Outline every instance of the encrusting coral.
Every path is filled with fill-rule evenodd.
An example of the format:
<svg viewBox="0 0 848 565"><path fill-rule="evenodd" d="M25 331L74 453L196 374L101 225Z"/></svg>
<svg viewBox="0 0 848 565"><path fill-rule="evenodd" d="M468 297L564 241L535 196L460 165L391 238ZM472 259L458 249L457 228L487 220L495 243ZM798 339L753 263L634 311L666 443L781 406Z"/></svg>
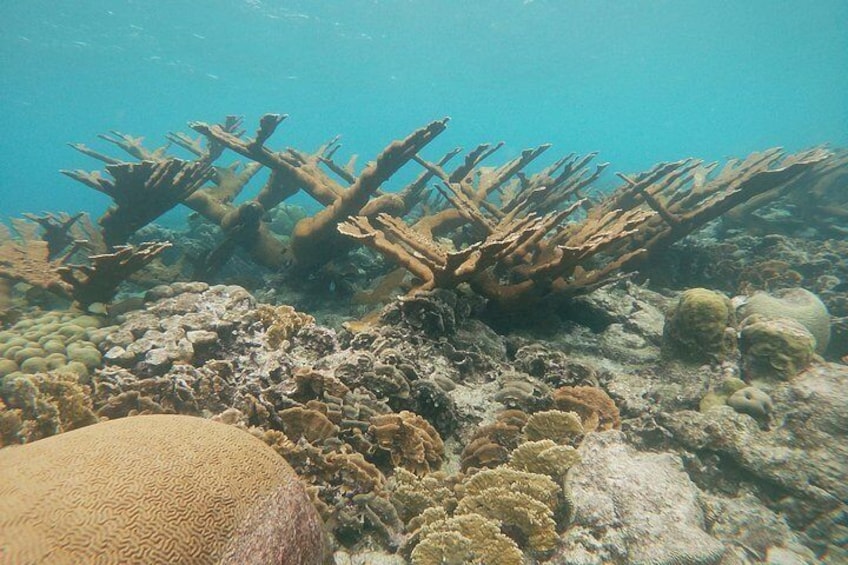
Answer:
<svg viewBox="0 0 848 565"><path fill-rule="evenodd" d="M575 448L569 445L560 445L549 438L537 441L526 441L520 444L510 455L508 465L516 470L530 473L548 475L560 481L570 468L580 460L579 456Z"/></svg>
<svg viewBox="0 0 848 565"><path fill-rule="evenodd" d="M257 309L257 315L266 329L268 344L273 348L279 347L282 343L288 339L303 326L311 324L315 321L312 316L298 312L291 306L287 305L274 306L266 305L260 305Z"/></svg>
<svg viewBox="0 0 848 565"><path fill-rule="evenodd" d="M0 446L30 442L96 423L98 419L94 412L88 387L79 383L79 376L68 370L28 375L12 375L4 377L0 381L0 401L5 404L0 410L0 417L4 423L0 435Z"/></svg>
<svg viewBox="0 0 848 565"><path fill-rule="evenodd" d="M566 412L558 410L549 410L536 413L530 416L523 428L523 435L527 440L534 441L549 439L561 444L567 444L578 441L584 435L584 429L579 415L573 412Z"/></svg>
<svg viewBox="0 0 848 565"><path fill-rule="evenodd" d="M0 451L0 540L5 560L16 562L80 563L84 562L241 563L248 554L255 563L323 564L326 550L321 521L293 471L274 451L244 431L205 419L170 415L134 417L101 423L29 444Z"/></svg>
<svg viewBox="0 0 848 565"><path fill-rule="evenodd" d="M446 562L457 563L485 563L495 565L520 565L524 562L522 554L515 543L501 532L498 522L473 513L435 521L420 528L416 534L422 539L411 553L411 562L415 565L438 565Z"/></svg>

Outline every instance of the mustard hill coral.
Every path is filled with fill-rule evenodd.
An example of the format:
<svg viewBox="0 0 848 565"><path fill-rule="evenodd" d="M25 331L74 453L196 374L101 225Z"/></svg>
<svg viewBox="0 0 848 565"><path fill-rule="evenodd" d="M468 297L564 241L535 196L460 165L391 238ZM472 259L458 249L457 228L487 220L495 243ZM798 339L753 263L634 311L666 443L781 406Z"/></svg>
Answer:
<svg viewBox="0 0 848 565"><path fill-rule="evenodd" d="M103 423L0 452L0 544L4 549L4 558L17 563L47 562L58 564L105 562L186 563L242 562L235 556L275 554L296 565L322 564L325 553L322 524L292 469L274 451L244 431L223 424L185 416L157 415L127 418ZM271 533L270 539L259 536L247 525L264 526L259 533ZM283 523L268 524L268 518L285 515Z"/></svg>
<svg viewBox="0 0 848 565"><path fill-rule="evenodd" d="M747 414L759 420L767 420L774 408L772 401L768 394L761 390L755 387L745 387L732 394L727 400L727 404L733 408L738 412Z"/></svg>

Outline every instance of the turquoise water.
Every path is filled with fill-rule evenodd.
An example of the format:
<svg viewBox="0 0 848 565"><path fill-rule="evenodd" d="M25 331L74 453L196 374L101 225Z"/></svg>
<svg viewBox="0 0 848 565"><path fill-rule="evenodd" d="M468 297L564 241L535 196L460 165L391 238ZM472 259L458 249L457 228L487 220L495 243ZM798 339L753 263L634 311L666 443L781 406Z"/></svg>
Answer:
<svg viewBox="0 0 848 565"><path fill-rule="evenodd" d="M436 156L441 149L500 140L508 142L498 162L528 146L552 141L558 154L598 150L613 170L636 171L658 162L692 155L714 160L776 145L794 149L826 142L845 146L848 138L848 1L757 1L377 0L262 1L256 0L99 0L4 0L0 5L0 106L4 115L0 142L0 217L45 210L86 210L98 214L108 205L108 199L58 174L59 168L97 169L99 164L71 150L65 142L83 142L103 150L95 135L112 129L147 137L153 146L190 120L217 121L227 114L245 115L251 132L257 117L268 111L292 115L268 145L311 149L339 132L344 135L345 151L371 158L388 142L429 121L449 114L453 119L447 132L425 154Z"/></svg>

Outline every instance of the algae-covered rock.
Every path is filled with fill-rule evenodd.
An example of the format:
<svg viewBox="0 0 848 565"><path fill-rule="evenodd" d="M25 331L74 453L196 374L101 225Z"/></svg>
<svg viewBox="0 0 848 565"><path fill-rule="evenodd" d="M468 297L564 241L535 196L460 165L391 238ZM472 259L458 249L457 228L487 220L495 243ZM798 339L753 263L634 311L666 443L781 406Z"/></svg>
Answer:
<svg viewBox="0 0 848 565"><path fill-rule="evenodd" d="M756 379L787 380L793 377L809 366L815 353L816 341L813 335L800 323L788 318L769 319L754 315L744 319L740 333L740 349L742 356L742 374L747 380Z"/></svg>
<svg viewBox="0 0 848 565"><path fill-rule="evenodd" d="M765 431L751 418L726 407L703 413L683 411L661 415L660 424L674 434L674 440L694 454L706 454L707 458L717 456L743 471L741 477L755 489L769 484L763 503L779 512L817 555L831 557L820 562L843 563L838 559L845 554L845 501L848 497L848 395L845 388L848 367L832 364L816 364L790 381L775 383L768 391L775 405L771 428ZM772 492L782 493L778 502L768 495Z"/></svg>
<svg viewBox="0 0 848 565"><path fill-rule="evenodd" d="M729 298L722 293L703 288L693 288L681 293L677 303L667 312L664 328L664 347L674 355L688 361L703 362L727 359L736 348L735 331L735 315L733 306Z"/></svg>
<svg viewBox="0 0 848 565"><path fill-rule="evenodd" d="M274 450L240 429L198 418L168 415L134 417L106 422L22 446L0 450L0 538L4 559L11 563L49 563L57 565L83 563L256 563L322 564L325 552L322 524L294 472Z"/></svg>
<svg viewBox="0 0 848 565"><path fill-rule="evenodd" d="M741 307L739 311L740 319L754 315L772 319L781 318L788 318L794 320L804 326L814 337L816 342L815 349L817 353L823 353L827 348L831 335L830 317L826 306L814 293L802 288L791 288L775 292L773 295L765 292L758 292L749 297Z"/></svg>

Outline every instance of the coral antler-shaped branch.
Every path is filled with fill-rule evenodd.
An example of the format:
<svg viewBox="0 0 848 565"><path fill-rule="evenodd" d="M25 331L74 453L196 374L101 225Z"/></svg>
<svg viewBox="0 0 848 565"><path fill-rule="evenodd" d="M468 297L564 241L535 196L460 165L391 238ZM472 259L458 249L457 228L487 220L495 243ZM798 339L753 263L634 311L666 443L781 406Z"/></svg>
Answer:
<svg viewBox="0 0 848 565"><path fill-rule="evenodd" d="M0 246L0 279L23 282L42 289L64 294L68 290L56 272L59 263L50 260L47 241L35 240L26 240L19 242L12 240L6 240Z"/></svg>
<svg viewBox="0 0 848 565"><path fill-rule="evenodd" d="M359 216L342 225L341 230L410 270L423 281L419 288L448 287L467 281L479 292L505 308L521 307L551 295L567 297L587 292L622 277L637 262L664 245L668 245L762 192L796 182L829 155L820 148L788 156L777 150L756 153L743 160L730 162L712 177L714 167L693 159L664 163L632 178L620 174L627 184L592 207L581 191L598 177L606 164L588 168L594 153L578 159L571 154L532 176L520 174L521 168L547 147L541 145L505 166L473 174L474 163L482 151L477 148L456 175L446 173L440 166L418 161L444 184L438 190L453 207L409 226L397 219L379 216L373 224ZM464 225L472 227L453 237L455 243L471 235L477 240L459 251L447 251L434 243L433 230L455 229ZM494 190L505 188L508 177L514 192L498 208L491 199ZM564 222L580 209L587 210L583 217L569 224ZM568 207L542 215L537 212L557 208L577 197Z"/></svg>
<svg viewBox="0 0 848 565"><path fill-rule="evenodd" d="M212 176L213 172L206 160L192 161L171 158L166 160L110 164L105 167L113 179L106 179L97 172L72 171L62 170L64 174L110 196L115 204L99 220L106 243L111 246L124 243L136 231L183 201Z"/></svg>
<svg viewBox="0 0 848 565"><path fill-rule="evenodd" d="M786 156L780 148L753 153L744 159L729 161L715 176L709 176L717 168L715 164L704 165L699 161L692 159L661 165L635 178L619 175L627 183L589 212L589 217L597 217L616 207L647 207L656 211L657 215L641 225L626 244L629 249L642 248L652 251L677 241L737 206L768 191L788 189L808 171L828 158L828 151L818 148Z"/></svg>
<svg viewBox="0 0 848 565"><path fill-rule="evenodd" d="M152 261L172 244L165 242L147 242L137 247L129 246L117 246L112 253L89 256L92 265L70 265L58 267L57 273L71 288L70 294L82 307L97 302L107 302L113 298L120 284Z"/></svg>
<svg viewBox="0 0 848 565"><path fill-rule="evenodd" d="M23 214L24 217L39 225L44 230L40 238L47 242L50 259L54 259L71 245L77 239L72 232L72 229L79 219L85 215L81 212L72 216L65 213L57 214L49 213L39 216L32 214Z"/></svg>
<svg viewBox="0 0 848 565"><path fill-rule="evenodd" d="M354 183L337 197L334 202L313 216L299 221L292 234L291 249L294 257L300 264L316 264L325 260L334 252L327 247L338 235L336 228L344 219L361 211L367 215L365 207L371 197L378 188L446 128L447 119L432 122L414 132L406 138L392 143L359 176Z"/></svg>
<svg viewBox="0 0 848 565"><path fill-rule="evenodd" d="M307 155L291 149L284 152L274 152L263 145L284 119L284 115L268 114L262 118L254 139L242 140L224 131L221 127L198 122L189 125L199 133L241 155L269 167L275 173L276 185L257 198L267 209L300 187L327 208L314 216L301 220L295 228L291 242L292 256L298 264L305 266L317 265L339 252L332 242L337 238L336 227L344 218L356 214L375 215L388 205L388 198L378 205L370 200L383 183L445 129L448 119L431 122L404 139L391 144L345 189L320 169L318 165L332 158L338 139L333 140L315 155ZM341 178L354 178L352 170L337 166L334 170Z"/></svg>

